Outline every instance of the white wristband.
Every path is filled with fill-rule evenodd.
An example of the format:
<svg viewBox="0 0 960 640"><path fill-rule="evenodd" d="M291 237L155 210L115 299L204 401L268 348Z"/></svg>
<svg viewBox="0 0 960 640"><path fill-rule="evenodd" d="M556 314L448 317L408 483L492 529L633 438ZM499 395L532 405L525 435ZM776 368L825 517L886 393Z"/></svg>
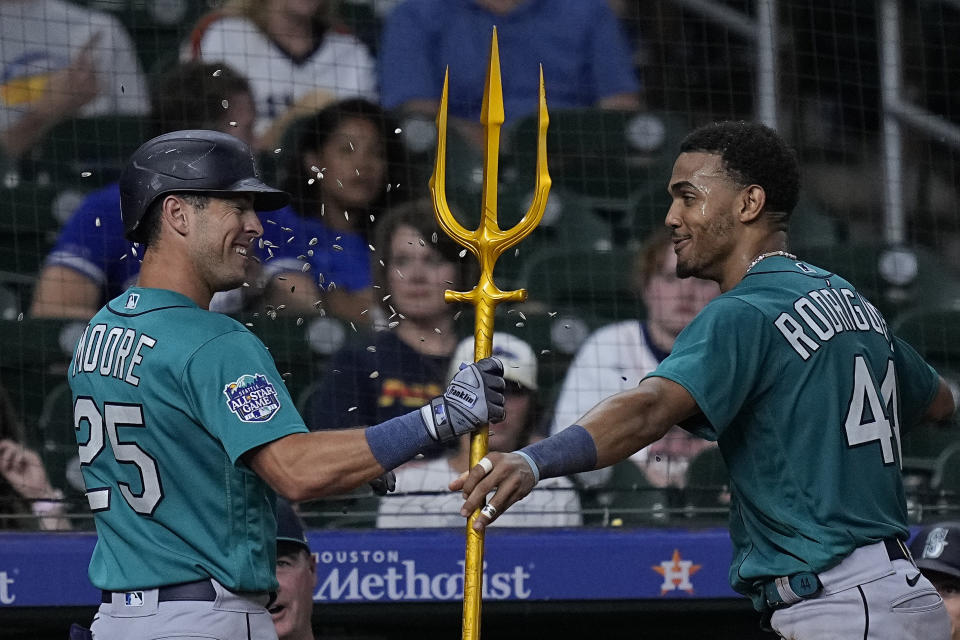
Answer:
<svg viewBox="0 0 960 640"><path fill-rule="evenodd" d="M538 467L534 460L527 454L520 450L512 452L520 456L527 462L530 467L535 479L535 485L539 483L540 477L540 472Z"/></svg>
<svg viewBox="0 0 960 640"><path fill-rule="evenodd" d="M62 490L55 489L49 499L39 500L32 501L31 509L34 516L41 517L53 515L61 515L64 509L64 505L62 501L64 496Z"/></svg>

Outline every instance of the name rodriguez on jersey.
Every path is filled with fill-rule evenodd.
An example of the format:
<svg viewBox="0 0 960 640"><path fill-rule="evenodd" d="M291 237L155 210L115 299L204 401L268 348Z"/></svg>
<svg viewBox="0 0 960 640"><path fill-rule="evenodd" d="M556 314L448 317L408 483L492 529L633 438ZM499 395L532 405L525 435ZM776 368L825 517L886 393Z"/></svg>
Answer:
<svg viewBox="0 0 960 640"><path fill-rule="evenodd" d="M135 329L120 327L109 328L105 323L87 326L78 342L75 353L72 371L73 377L80 373L98 373L102 376L116 378L134 386L139 386L140 379L136 373L136 369L142 362L145 349L152 349L157 343L156 339L145 334L139 334Z"/></svg>
<svg viewBox="0 0 960 640"><path fill-rule="evenodd" d="M775 319L774 324L797 354L805 361L820 347L821 343L828 341L836 335L846 331L874 331L891 341L886 322L880 313L874 306L852 289L827 287L819 290L812 291L794 301L793 306L794 314L783 312Z"/></svg>

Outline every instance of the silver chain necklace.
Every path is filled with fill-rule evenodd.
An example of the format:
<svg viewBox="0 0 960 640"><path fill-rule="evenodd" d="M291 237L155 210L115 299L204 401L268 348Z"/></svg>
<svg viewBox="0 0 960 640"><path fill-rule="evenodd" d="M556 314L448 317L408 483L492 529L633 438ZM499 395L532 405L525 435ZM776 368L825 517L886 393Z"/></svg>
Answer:
<svg viewBox="0 0 960 640"><path fill-rule="evenodd" d="M748 266L745 273L749 273L752 269L764 259L775 256L781 256L792 260L796 260L797 256L788 252L781 250L761 254L754 259Z"/></svg>

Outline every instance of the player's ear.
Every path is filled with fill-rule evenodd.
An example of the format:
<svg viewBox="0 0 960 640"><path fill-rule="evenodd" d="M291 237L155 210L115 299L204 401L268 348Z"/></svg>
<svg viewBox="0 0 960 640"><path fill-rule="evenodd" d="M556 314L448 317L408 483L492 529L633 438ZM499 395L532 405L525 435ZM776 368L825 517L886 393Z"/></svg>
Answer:
<svg viewBox="0 0 960 640"><path fill-rule="evenodd" d="M755 184L748 186L741 190L738 201L738 218L743 223L751 223L758 219L764 208L765 204L765 190L760 186Z"/></svg>
<svg viewBox="0 0 960 640"><path fill-rule="evenodd" d="M161 207L161 215L163 224L170 227L180 235L185 235L189 227L186 212L186 204L184 200L177 195L171 194L164 197Z"/></svg>

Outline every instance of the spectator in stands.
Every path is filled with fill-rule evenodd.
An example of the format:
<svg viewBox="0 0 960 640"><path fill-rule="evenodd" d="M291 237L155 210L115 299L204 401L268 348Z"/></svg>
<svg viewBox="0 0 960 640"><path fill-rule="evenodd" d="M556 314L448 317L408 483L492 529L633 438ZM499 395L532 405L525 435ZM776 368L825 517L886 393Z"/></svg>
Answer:
<svg viewBox="0 0 960 640"><path fill-rule="evenodd" d="M463 527L463 518L459 514L461 497L448 491L449 482L469 468L470 437L461 438L459 448L447 457L409 462L395 471L399 494L382 498L378 508L377 526L382 528ZM505 395L507 416L503 422L490 427L488 449L492 451L512 451L531 443L538 422L539 410L536 355L530 345L512 334L494 333L492 354L503 361L507 389ZM554 478L543 483L525 500L517 505L497 523L501 526L529 527L578 526L582 523L579 498L572 482L565 478ZM447 378L451 379L458 372L460 362L472 362L474 358L474 337L469 337L460 343L451 361ZM419 495L401 495L415 491ZM436 492L424 496L421 492Z"/></svg>
<svg viewBox="0 0 960 640"><path fill-rule="evenodd" d="M52 486L40 456L34 451L20 444L24 441L24 430L6 390L0 386L0 529L24 529L36 527L46 530L71 529L70 521L63 517L66 510L62 491ZM31 513L37 520L24 516Z"/></svg>
<svg viewBox="0 0 960 640"><path fill-rule="evenodd" d="M951 621L951 640L960 640L960 522L953 521L931 524L920 529L911 541L910 550L917 566L923 574L934 586L942 597Z"/></svg>
<svg viewBox="0 0 960 640"><path fill-rule="evenodd" d="M112 114L145 114L148 109L147 87L130 39L120 22L109 14L60 0L19 0L0 2L0 144L0 151L12 158L20 158L41 139L51 127L70 117Z"/></svg>
<svg viewBox="0 0 960 640"><path fill-rule="evenodd" d="M296 149L287 168L283 188L292 195L291 209L298 214L285 232L274 238L279 225L265 225L265 237L276 247L269 247L273 257L265 263L266 272L273 274L280 271L286 279L302 270L304 261L310 264L309 270L322 294L323 307L337 316L357 323L370 324L377 315L372 285L368 231L387 204L397 204L404 196L405 188L393 174L400 164L401 142L395 126L379 106L364 99L354 98L336 102L298 123ZM313 288L305 284L299 289L303 294L293 293L295 309L310 311L317 300Z"/></svg>
<svg viewBox="0 0 960 640"><path fill-rule="evenodd" d="M113 183L88 195L65 225L55 246L45 261L35 288L30 313L33 317L64 317L89 318L107 301L118 295L137 280L142 251L124 237L120 211L120 195L118 183ZM230 133L247 142L251 139L254 110L247 81L223 63L184 63L160 77L153 91L152 117L158 124L157 134L167 131L196 128L210 128ZM230 312L239 310L244 303L239 290L215 295L211 309ZM311 287L312 280L304 279L301 287Z"/></svg>
<svg viewBox="0 0 960 640"><path fill-rule="evenodd" d="M305 534L303 522L290 503L282 498L278 498L276 507L277 523L277 546L276 575L279 585L276 599L269 608L279 640L314 640L311 618L313 609L313 593L317 583L316 559L311 550Z"/></svg>
<svg viewBox="0 0 960 640"><path fill-rule="evenodd" d="M304 421L310 429L346 428L374 424L405 413L427 401L445 388L448 365L457 343L454 327L455 306L445 303L444 290L471 285L468 274L470 262L464 263L459 256L460 247L438 228L429 202L417 201L394 208L378 222L376 233L377 296L384 309L386 329L373 333L372 339L346 346L332 356L325 375L316 389L309 395L303 408Z"/></svg>
<svg viewBox="0 0 960 640"><path fill-rule="evenodd" d="M669 354L678 335L707 302L720 293L715 282L693 278L681 279L676 276L676 259L669 231L659 230L651 236L638 254L636 264L636 286L648 313L644 320L629 320L608 325L597 330L583 343L568 370L554 410L551 433L555 433L573 423L604 398L634 387ZM620 464L635 464L642 469L650 484L656 487L682 486L688 461L705 448L713 445L675 426L666 436ZM589 488L608 482L613 471L612 467L579 475L578 479Z"/></svg>
<svg viewBox="0 0 960 640"><path fill-rule="evenodd" d="M394 8L385 20L380 57L380 90L384 108L424 113L432 119L438 109L445 69L449 65L449 113L467 133L476 134L493 25L497 26L506 122L537 112L539 69L538 64L542 64L550 108L589 107L635 109L640 107L639 87L626 38L605 0L408 0Z"/></svg>
<svg viewBox="0 0 960 640"><path fill-rule="evenodd" d="M315 111L335 99L354 97L376 99L375 61L364 44L335 21L333 0L228 0L225 5L201 18L191 34L185 56L192 59L225 60L244 71L251 84L258 114L256 129L258 149L271 149L277 144L284 129L295 118Z"/></svg>

